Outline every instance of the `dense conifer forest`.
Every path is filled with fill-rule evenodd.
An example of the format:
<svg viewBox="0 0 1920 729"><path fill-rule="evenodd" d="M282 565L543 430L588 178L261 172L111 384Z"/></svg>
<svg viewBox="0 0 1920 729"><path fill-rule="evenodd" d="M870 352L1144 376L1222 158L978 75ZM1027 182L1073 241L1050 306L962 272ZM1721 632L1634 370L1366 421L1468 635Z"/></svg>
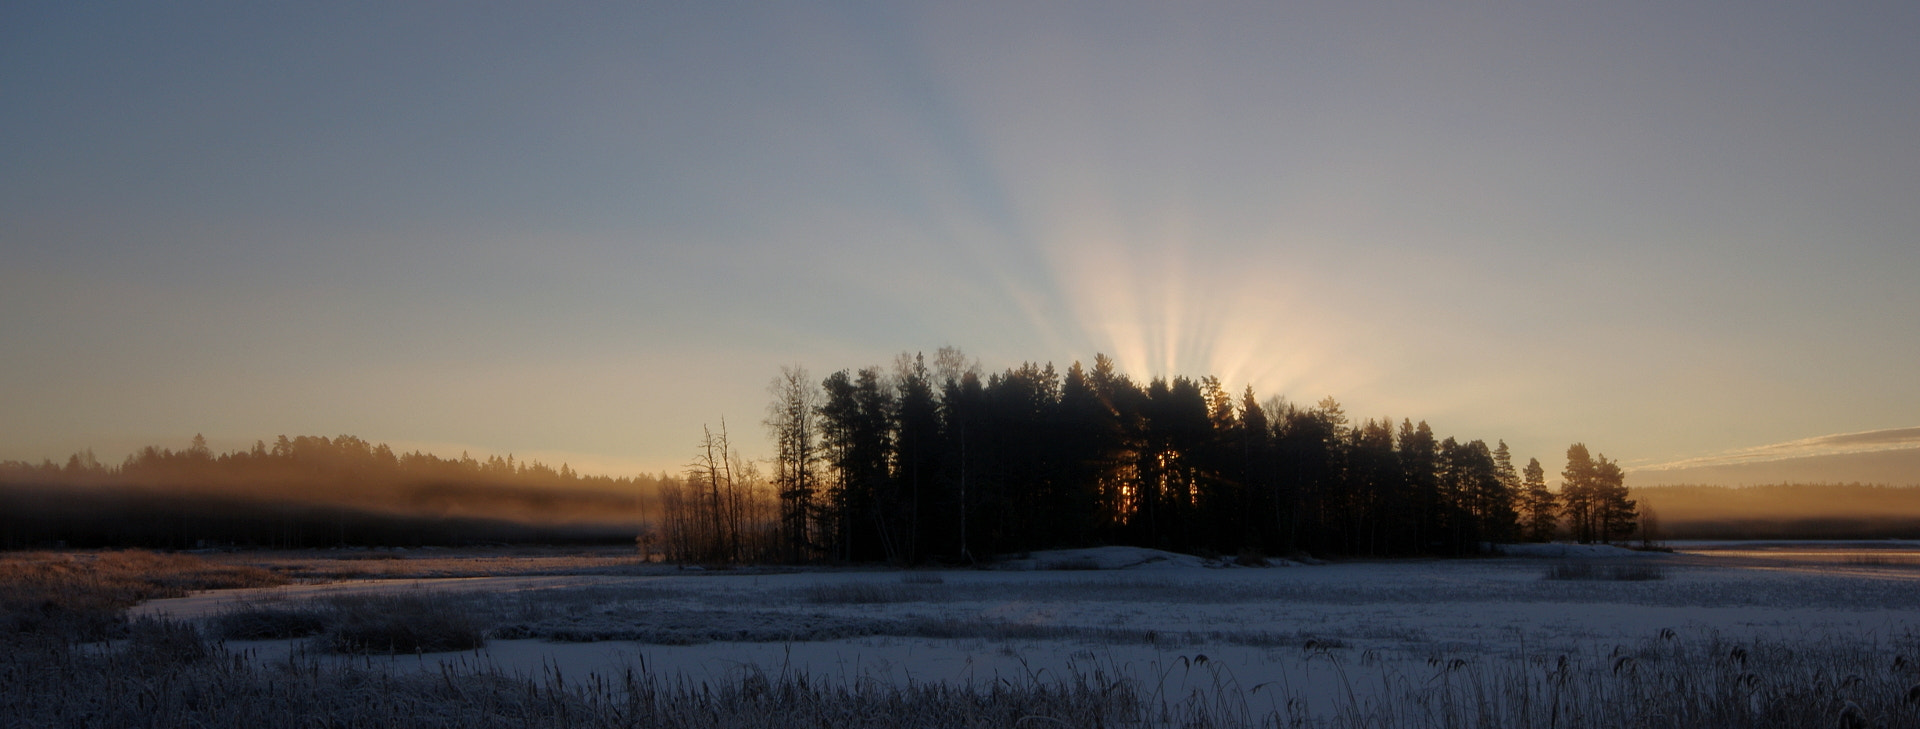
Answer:
<svg viewBox="0 0 1920 729"><path fill-rule="evenodd" d="M1537 458L1518 469L1506 444L1438 436L1424 421L1352 420L1331 397L1309 406L1225 389L1215 377L1133 380L1102 355L1064 371L1032 362L987 375L954 349L943 349L929 362L923 355L903 355L889 368L842 369L816 382L804 369L788 368L773 382L767 425L777 449L765 475L730 456L725 430L709 430L699 458L684 480L667 484L661 538L670 557L696 561L968 562L989 555L1058 547L1118 544L1227 555L1456 555L1477 552L1486 542L1552 538L1561 531L1581 541L1621 540L1635 533L1637 516L1617 464L1577 444L1570 449L1561 492L1549 491Z"/></svg>

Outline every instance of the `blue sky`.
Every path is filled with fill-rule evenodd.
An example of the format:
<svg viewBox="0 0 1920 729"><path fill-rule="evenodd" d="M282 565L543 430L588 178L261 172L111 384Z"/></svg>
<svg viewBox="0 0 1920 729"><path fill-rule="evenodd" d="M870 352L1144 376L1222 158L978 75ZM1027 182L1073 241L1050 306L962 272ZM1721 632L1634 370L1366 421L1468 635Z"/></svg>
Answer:
<svg viewBox="0 0 1920 729"><path fill-rule="evenodd" d="M405 447L519 454L613 473L680 468L706 423L726 422L758 452L766 383L786 363L825 373L955 344L995 370L1027 359L1065 364L1105 351L1136 376L1206 374L1306 403L1333 395L1355 416L1427 419L1441 434L1506 441L1554 469L1574 440L1630 464L1654 464L1833 434L1915 426L1920 416L1920 72L1920 7L1909 3L1338 4L772 4L768 3L7 5L0 13L0 415L0 458L42 459L93 446L105 458L203 433L225 448L280 434L352 434Z"/></svg>

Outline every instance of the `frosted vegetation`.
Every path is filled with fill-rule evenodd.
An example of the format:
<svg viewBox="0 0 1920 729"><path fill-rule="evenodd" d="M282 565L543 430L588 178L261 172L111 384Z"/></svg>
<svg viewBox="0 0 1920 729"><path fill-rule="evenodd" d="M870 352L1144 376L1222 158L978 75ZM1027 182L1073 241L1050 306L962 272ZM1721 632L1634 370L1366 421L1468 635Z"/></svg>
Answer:
<svg viewBox="0 0 1920 729"><path fill-rule="evenodd" d="M1487 559L1305 563L1272 559L1265 568L1129 547L1028 553L972 570L677 569L602 550L307 552L185 556L138 553L14 554L0 559L7 595L0 724L63 726L253 726L323 718L331 726L1758 726L1920 726L1920 642L1914 634L1918 544L1853 545L1682 544L1675 554L1648 554L1595 545L1524 545Z"/></svg>

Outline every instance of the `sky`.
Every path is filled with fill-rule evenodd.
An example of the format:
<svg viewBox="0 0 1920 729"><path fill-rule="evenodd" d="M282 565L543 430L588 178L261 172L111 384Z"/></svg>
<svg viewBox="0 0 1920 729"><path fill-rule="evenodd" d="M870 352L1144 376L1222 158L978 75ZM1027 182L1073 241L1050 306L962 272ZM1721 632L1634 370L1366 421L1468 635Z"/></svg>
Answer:
<svg viewBox="0 0 1920 729"><path fill-rule="evenodd" d="M442 453L515 454L612 475L681 470L706 426L725 424L743 450L764 457L767 384L785 364L823 375L956 345L993 372L1028 360L1065 366L1106 352L1134 377L1218 375L1226 386L1308 403L1335 396L1353 417L1427 420L1441 436L1504 441L1556 472L1573 441L1637 467L1920 423L1920 6L1913 3L1052 3L16 3L0 8L0 460L56 458L89 447L109 462L144 444L181 447L197 432L223 451L281 434L348 435Z"/></svg>

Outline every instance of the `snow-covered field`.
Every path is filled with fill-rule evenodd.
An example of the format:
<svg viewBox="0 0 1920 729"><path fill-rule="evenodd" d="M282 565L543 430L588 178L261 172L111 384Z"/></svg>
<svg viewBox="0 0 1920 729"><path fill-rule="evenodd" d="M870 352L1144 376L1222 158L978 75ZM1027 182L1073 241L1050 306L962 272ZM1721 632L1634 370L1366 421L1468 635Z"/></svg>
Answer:
<svg viewBox="0 0 1920 729"><path fill-rule="evenodd" d="M616 675L631 667L702 680L735 680L747 672L796 672L852 682L983 682L1088 673L1129 676L1170 695L1225 687L1261 712L1288 699L1337 704L1337 697L1394 683L1418 683L1459 665L1552 663L1560 656L1602 657L1659 639L1740 644L1857 643L1913 648L1920 633L1920 543L1678 545L1672 555L1563 544L1508 548L1505 556L1473 559L1358 561L1237 568L1184 555L1125 548L1036 553L989 570L685 570L602 557L527 557L520 570L498 556L442 555L380 560L379 573L395 577L216 592L143 604L135 613L205 621L243 605L284 605L339 595L434 592L486 616L495 637L480 650L351 661L388 661L395 671L436 668L444 661L497 665L514 672ZM266 660L300 649L296 641L229 642ZM1568 564L1592 567L1570 579L1546 578ZM467 558L490 561L476 569L459 568Z"/></svg>

